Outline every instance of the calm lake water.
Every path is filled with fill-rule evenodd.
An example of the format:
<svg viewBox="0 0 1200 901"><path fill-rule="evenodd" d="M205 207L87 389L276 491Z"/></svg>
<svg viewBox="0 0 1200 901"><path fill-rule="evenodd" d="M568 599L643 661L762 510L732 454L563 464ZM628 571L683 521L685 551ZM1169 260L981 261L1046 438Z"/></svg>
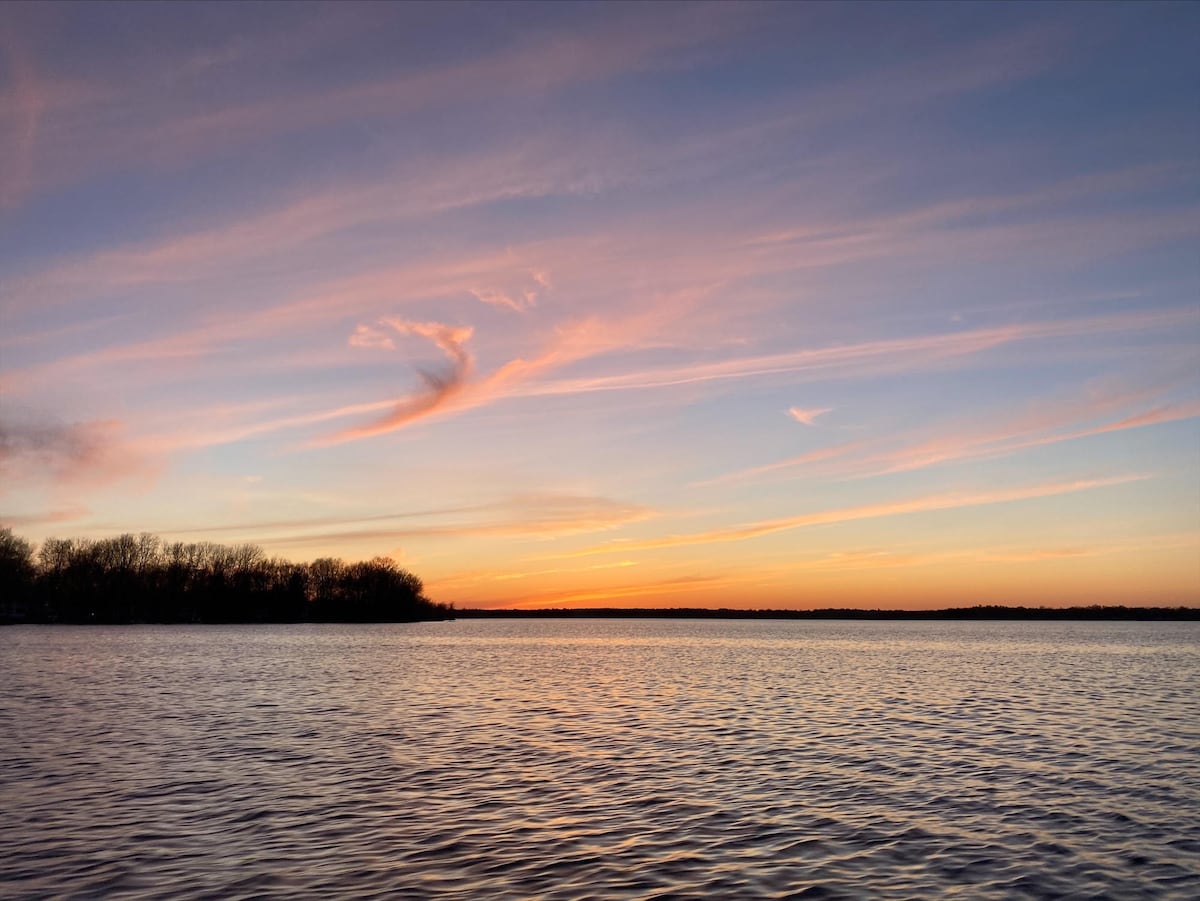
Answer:
<svg viewBox="0 0 1200 901"><path fill-rule="evenodd" d="M0 895L9 898L923 898L1199 898L1200 879L1200 624L773 621L472 620L388 626L14 627L0 629Z"/></svg>

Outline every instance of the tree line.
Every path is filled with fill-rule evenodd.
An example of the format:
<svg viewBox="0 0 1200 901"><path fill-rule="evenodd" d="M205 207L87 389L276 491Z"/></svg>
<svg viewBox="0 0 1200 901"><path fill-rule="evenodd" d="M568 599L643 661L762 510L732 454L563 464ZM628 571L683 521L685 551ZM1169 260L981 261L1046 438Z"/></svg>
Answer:
<svg viewBox="0 0 1200 901"><path fill-rule="evenodd" d="M276 623L299 622L391 622L448 619L454 616L453 605L438 604L424 596L422 580L385 557L350 563L334 558L320 558L304 564L268 556L254 544L226 545L208 542L166 542L154 534L125 534L105 539L47 539L37 548L5 527L0 530L0 622L59 623Z"/></svg>

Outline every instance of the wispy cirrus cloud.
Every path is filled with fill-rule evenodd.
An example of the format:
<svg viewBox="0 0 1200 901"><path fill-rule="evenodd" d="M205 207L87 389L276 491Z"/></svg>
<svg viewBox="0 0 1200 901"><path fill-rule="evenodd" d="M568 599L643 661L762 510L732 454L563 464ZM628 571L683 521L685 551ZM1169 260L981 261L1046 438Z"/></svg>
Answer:
<svg viewBox="0 0 1200 901"><path fill-rule="evenodd" d="M45 123L50 137L38 187L61 186L132 162L161 171L176 171L302 134L328 132L369 123L375 128L407 125L419 116L471 113L480 103L509 104L554 97L573 88L668 65L688 65L693 54L724 34L730 22L744 17L744 11L716 5L610 17L583 32L546 25L498 31L487 49L458 51L364 75L291 83L271 77L274 69L295 70L300 63L318 66L348 40L361 45L365 32L402 26L403 8L322 9L284 16L256 32L247 26L198 51L189 43L183 53L169 41L132 51L156 78L130 78L117 73L137 68L138 61L102 59L91 80L100 86L100 101L66 108ZM420 29L431 25L422 13Z"/></svg>
<svg viewBox="0 0 1200 901"><path fill-rule="evenodd" d="M728 528L642 540L617 542L585 549L560 556L573 557L620 552L624 553L718 543L738 542L790 530L862 520L990 505L1055 496L1138 481L1149 477L1139 474L1052 483L982 492L958 492L929 495L903 500L835 509L787 517L752 522Z"/></svg>
<svg viewBox="0 0 1200 901"><path fill-rule="evenodd" d="M1037 322L900 339L888 339L769 355L752 355L678 367L666 367L581 379L546 379L570 364L650 341L673 322L686 316L701 295L687 294L663 301L652 314L640 313L605 320L592 317L558 327L538 353L508 361L491 372L474 378L475 366L469 343L475 332L471 327L409 322L395 317L357 326L348 340L352 346L387 350L395 347L395 336L411 335L428 339L447 356L446 370L424 374L422 389L399 400L382 398L265 418L258 409L249 411L250 419L241 424L222 421L208 426L194 421L168 435L147 438L147 446L160 450L221 444L389 410L387 414L314 440L315 445L335 444L383 434L432 415L457 413L510 398L604 391L667 389L711 381L805 374L811 377L867 378L877 374L922 371L933 367L962 364L974 355L1008 345L1050 337L1083 337L1187 325L1200 318L1191 311L1162 311ZM916 459L921 450L892 441L881 460L879 446L868 438L838 444L694 483L704 485L740 481L812 466L824 473L898 465L904 452ZM960 439L975 448L1004 438L985 431L985 435ZM1039 427L1034 423L1009 427L1014 439ZM1060 424L1065 413L1055 413L1048 424ZM1139 420L1133 419L1124 427L1136 427ZM1158 415L1176 415L1166 409Z"/></svg>
<svg viewBox="0 0 1200 901"><path fill-rule="evenodd" d="M1011 428L995 430L990 433L949 436L895 451L879 454L859 464L864 474L906 472L948 462L1003 456L1021 450L1126 430L1191 419L1200 417L1200 402L1162 404L1130 415L1088 426L1039 433L1031 429L1022 429L1018 423Z"/></svg>
<svg viewBox="0 0 1200 901"><path fill-rule="evenodd" d="M579 591L545 593L529 596L524 596L508 601L485 601L479 606L488 607L513 607L521 609L590 604L603 607L622 606L611 602L639 598L660 601L679 594L713 589L732 584L738 581L726 576L693 575L642 583Z"/></svg>
<svg viewBox="0 0 1200 901"><path fill-rule="evenodd" d="M1096 388L1079 397L1040 403L1016 415L996 416L947 426L919 428L904 434L839 443L767 464L750 467L695 484L706 485L745 481L772 475L861 477L908 472L946 464L1002 457L1025 450L1117 432L1200 418L1200 400L1175 402L1163 400L1164 388L1160 385L1148 389Z"/></svg>
<svg viewBox="0 0 1200 901"><path fill-rule="evenodd" d="M47 102L28 55L13 36L0 37L0 57L7 63L9 88L0 97L0 134L7 139L1 142L0 169L0 210L15 206L31 188L38 130Z"/></svg>
<svg viewBox="0 0 1200 901"><path fill-rule="evenodd" d="M372 226L387 228L505 199L542 196L569 191L573 168L579 164L556 163L550 145L540 154L519 146L495 149L488 156L468 153L410 164L403 176L387 172L276 198L258 209L236 211L217 222L179 229L176 233L66 257L30 274L5 281L3 307L12 312L34 309L49 302L70 302L110 292L148 286L176 286L212 282L220 274L247 268L284 265L298 251L324 246L345 232ZM503 252L489 260L478 254L448 285L465 294L483 279L509 278L514 261ZM438 268L443 278L449 273L442 267L413 263L405 269L406 280L420 280L422 272Z"/></svg>
<svg viewBox="0 0 1200 901"><path fill-rule="evenodd" d="M350 346L366 348L394 349L395 345L391 336L375 327L363 324L359 324L352 335L348 338L347 342Z"/></svg>
<svg viewBox="0 0 1200 901"><path fill-rule="evenodd" d="M469 586L477 590L481 586L540 579L546 576L554 576L566 574L584 574L607 570L619 570L638 566L637 561L621 560L571 567L559 566L529 570L489 569L477 569L454 572L448 575L441 575L429 584L433 588L460 590Z"/></svg>
<svg viewBox="0 0 1200 901"><path fill-rule="evenodd" d="M797 559L763 570L759 575L768 578L787 578L803 573L854 572L965 564L974 566L1020 564L1052 564L1129 553L1142 554L1186 548L1200 548L1200 532L1183 532L1131 537L1099 538L1080 543L1039 546L1032 544L985 545L948 549L898 546L892 547L854 548Z"/></svg>
<svg viewBox="0 0 1200 901"><path fill-rule="evenodd" d="M335 541L391 541L429 538L456 539L475 537L497 537L547 539L609 530L656 515L654 510L645 506L597 496L545 493L516 495L487 503L435 510L417 511L411 514L392 514L336 520L332 518L281 524L288 531L263 537L260 541L263 545L296 547L325 544ZM423 518L431 521L422 524L387 526L377 524L384 520ZM330 525L339 527L311 531L310 526L323 527Z"/></svg>
<svg viewBox="0 0 1200 901"><path fill-rule="evenodd" d="M1115 314L1063 320L1047 320L929 335L883 339L764 355L757 355L671 367L661 367L630 373L541 383L528 387L529 394L557 394L662 388L712 381L819 371L824 377L879 375L894 372L918 371L1010 344L1047 339L1118 334L1129 331L1162 329L1177 325L1193 325L1200 321L1200 313L1192 309Z"/></svg>
<svg viewBox="0 0 1200 901"><path fill-rule="evenodd" d="M618 279L625 270L644 266L648 236L627 234L615 245L583 237L534 243L514 253L513 248L366 269L314 288L305 286L289 299L246 307L235 290L228 301L207 301L193 320L172 321L167 334L65 356L3 374L6 388L79 375L93 369L174 360L202 365L216 349L309 329L348 315L377 314L381 307L419 298L487 297L492 306L528 312L547 295L547 266L564 269L576 290L584 279L618 280L609 290L627 290ZM208 281L232 263L255 267L268 260L285 260L309 243L377 221L393 222L449 206L564 190L570 175L545 175L538 158L515 152L517 163L476 160L451 161L425 178L346 186L204 230L73 260L2 287L0 304L40 311L57 294L91 304L94 292ZM657 277L673 289L732 285L756 273L829 265L865 257L909 252L914 235L945 256L945 228L965 217L985 215L999 199L936 204L897 216L870 217L859 223L814 225L818 232L865 234L870 238L828 256L819 241L796 241L787 233L742 246L685 229L665 246L655 239ZM637 384L633 372L562 386L566 390L603 390ZM729 312L711 304L697 306L693 317L718 333ZM724 377L711 365L706 372L679 373L680 383ZM795 372L802 361L768 357L758 361L765 368L780 364ZM1175 211L1176 226L1200 222L1193 213ZM1078 192L1104 191L1108 181L1092 179ZM1149 234L1141 228L1119 230L1125 238ZM262 358L257 350L241 360L258 364ZM940 349L930 345L931 360L941 359ZM669 371L649 374L659 380L670 379ZM991 248L993 235L979 238Z"/></svg>
<svg viewBox="0 0 1200 901"><path fill-rule="evenodd" d="M56 76L38 57L35 47L25 39L17 25L20 16L10 14L5 29L0 32L0 72L8 75L0 84L0 166L0 210L18 207L41 187L43 179L39 170L48 149L44 135L46 119L83 109L102 98L106 92L95 84Z"/></svg>
<svg viewBox="0 0 1200 901"><path fill-rule="evenodd" d="M531 270L506 288L472 288L471 293L482 303L519 313L526 313L538 304L539 300L551 287L550 276L543 270Z"/></svg>

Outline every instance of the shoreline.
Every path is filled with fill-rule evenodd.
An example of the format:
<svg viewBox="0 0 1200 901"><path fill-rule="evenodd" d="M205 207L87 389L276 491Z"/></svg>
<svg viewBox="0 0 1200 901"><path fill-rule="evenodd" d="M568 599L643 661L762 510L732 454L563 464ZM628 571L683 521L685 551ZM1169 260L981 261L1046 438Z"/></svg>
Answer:
<svg viewBox="0 0 1200 901"><path fill-rule="evenodd" d="M486 618L615 618L638 619L788 619L893 620L1022 620L1163 621L1167 620L1190 621L1200 620L1200 607L1177 606L1173 607L1090 606L1057 608L987 605L926 610L907 610L840 608L823 608L811 610L712 608L547 608L536 610L465 608L456 608L454 614L457 619Z"/></svg>

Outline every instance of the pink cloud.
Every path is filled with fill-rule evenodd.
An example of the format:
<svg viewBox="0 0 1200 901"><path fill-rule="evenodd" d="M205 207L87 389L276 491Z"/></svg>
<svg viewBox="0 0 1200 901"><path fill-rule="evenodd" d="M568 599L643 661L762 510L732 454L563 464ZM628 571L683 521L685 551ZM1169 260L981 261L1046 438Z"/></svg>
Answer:
<svg viewBox="0 0 1200 901"><path fill-rule="evenodd" d="M126 437L124 423L112 419L67 424L24 421L0 422L0 475L4 476L2 484L13 485L19 482L46 483L57 488L83 490L102 487L120 481L146 478L159 474L161 463L142 451Z"/></svg>
<svg viewBox="0 0 1200 901"><path fill-rule="evenodd" d="M368 437L391 431L430 414L451 402L463 389L473 369L474 360L466 345L474 331L469 327L456 327L438 323L409 321L397 318L388 318L383 321L400 334L424 337L441 349L451 363L448 370L441 372L421 370L420 375L424 383L424 388L396 402L389 414L362 425L344 430L319 443L332 444Z"/></svg>
<svg viewBox="0 0 1200 901"><path fill-rule="evenodd" d="M789 416L801 424L814 427L816 418L826 413L831 412L833 408L802 408L793 406L787 411Z"/></svg>
<svg viewBox="0 0 1200 901"><path fill-rule="evenodd" d="M356 328L353 334L349 338L347 343L351 346L369 348L394 349L395 345L393 339L385 333L371 326L360 324Z"/></svg>
<svg viewBox="0 0 1200 901"><path fill-rule="evenodd" d="M550 287L549 275L542 270L531 270L511 280L511 284L504 288L473 288L469 291L482 303L520 313L524 313L536 306Z"/></svg>

